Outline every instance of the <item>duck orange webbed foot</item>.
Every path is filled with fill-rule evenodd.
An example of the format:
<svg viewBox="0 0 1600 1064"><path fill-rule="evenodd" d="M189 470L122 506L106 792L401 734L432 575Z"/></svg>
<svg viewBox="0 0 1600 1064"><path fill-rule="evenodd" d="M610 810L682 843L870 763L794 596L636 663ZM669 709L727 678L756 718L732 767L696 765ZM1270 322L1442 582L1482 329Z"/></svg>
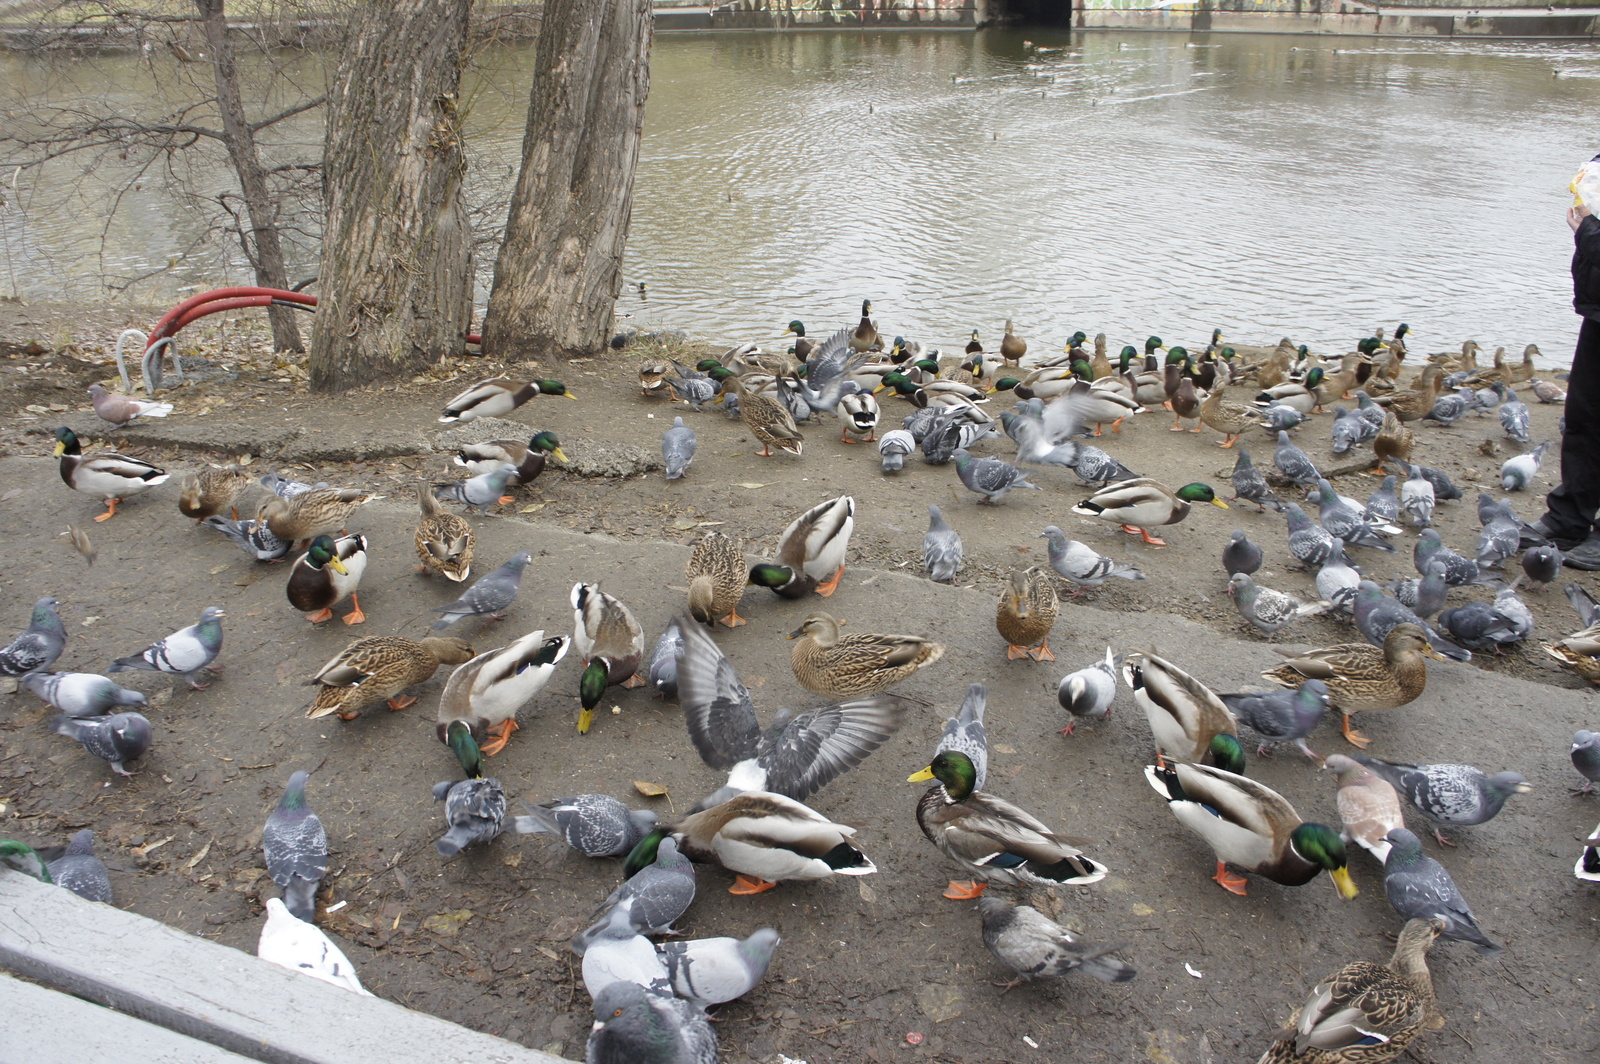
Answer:
<svg viewBox="0 0 1600 1064"><path fill-rule="evenodd" d="M729 888L729 893L737 895L751 895L761 893L777 887L777 882L769 882L756 877L739 874L734 885Z"/></svg>
<svg viewBox="0 0 1600 1064"><path fill-rule="evenodd" d="M1226 890L1239 896L1247 896L1247 880L1242 876L1228 872L1224 862L1218 861L1217 866L1217 872L1213 879Z"/></svg>
<svg viewBox="0 0 1600 1064"><path fill-rule="evenodd" d="M953 900L971 900L982 896L986 891L987 883L975 881L950 881L946 891L942 893L944 897Z"/></svg>

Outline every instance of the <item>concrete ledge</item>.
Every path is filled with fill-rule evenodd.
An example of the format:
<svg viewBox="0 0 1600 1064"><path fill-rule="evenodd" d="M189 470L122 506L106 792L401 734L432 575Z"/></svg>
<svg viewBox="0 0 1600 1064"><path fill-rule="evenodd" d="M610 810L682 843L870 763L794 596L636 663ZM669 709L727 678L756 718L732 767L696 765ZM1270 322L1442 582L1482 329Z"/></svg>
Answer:
<svg viewBox="0 0 1600 1064"><path fill-rule="evenodd" d="M40 1017L67 1048L60 1052L40 1051L41 1024L13 1025L12 1035L0 1040L0 1063L62 1060L228 1061L242 1057L271 1064L436 1064L441 1059L470 1060L477 1064L567 1064L571 1062L429 1016L378 998L363 997L137 915L84 900L67 891L0 868L0 966L47 987L118 1011L156 1040L150 1024L170 1035L174 1056L142 1051L147 1043L122 1044L100 1052L101 1039L114 1036L115 1014L91 1010L89 1023L62 1022L60 1009L35 1011L10 1008L12 997L0 996L0 1015ZM219 1052L184 1056L185 1038L207 1044ZM57 995L49 999L54 1006L68 1000ZM8 994L18 984L5 982Z"/></svg>

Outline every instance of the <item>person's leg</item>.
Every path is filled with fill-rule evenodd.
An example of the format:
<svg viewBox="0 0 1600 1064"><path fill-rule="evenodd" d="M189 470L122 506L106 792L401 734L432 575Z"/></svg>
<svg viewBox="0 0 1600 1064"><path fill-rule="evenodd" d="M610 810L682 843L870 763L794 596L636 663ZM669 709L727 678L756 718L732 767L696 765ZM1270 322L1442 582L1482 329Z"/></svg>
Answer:
<svg viewBox="0 0 1600 1064"><path fill-rule="evenodd" d="M1574 568L1600 569L1600 536L1594 533L1595 514L1600 508L1600 322L1584 317L1575 351L1565 408L1565 429L1561 444L1561 483L1547 498L1548 512L1541 521L1553 538L1587 540L1570 552L1580 555L1572 560Z"/></svg>

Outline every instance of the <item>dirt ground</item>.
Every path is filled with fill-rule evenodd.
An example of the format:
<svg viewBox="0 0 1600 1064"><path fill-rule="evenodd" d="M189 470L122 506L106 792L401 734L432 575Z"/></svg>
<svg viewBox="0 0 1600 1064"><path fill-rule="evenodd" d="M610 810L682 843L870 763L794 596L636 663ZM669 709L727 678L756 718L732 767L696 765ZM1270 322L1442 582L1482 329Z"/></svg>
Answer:
<svg viewBox="0 0 1600 1064"><path fill-rule="evenodd" d="M1125 689L1109 722L1060 737L1059 677L1116 649L1156 647L1218 690L1243 690L1277 657L1233 612L1219 558L1231 528L1244 528L1268 553L1259 582L1309 597L1312 576L1289 569L1282 517L1201 506L1155 549L1069 510L1086 493L1067 470L1039 470L1000 507L979 506L949 467L910 462L899 477L882 476L875 447L842 445L832 418L806 429L806 457L761 459L743 423L639 395L634 351L567 366L514 366L510 372L564 379L580 401L538 398L510 416L523 436L551 428L581 471L550 470L495 515L476 519L481 573L523 548L536 557L508 619L497 628L458 625L480 651L535 627L569 632L571 583L596 578L631 605L652 640L682 605L687 549L707 526L743 536L751 558L767 555L795 512L844 492L859 504L846 577L834 599L789 602L752 587L746 628L717 634L764 713L816 704L791 678L785 634L819 605L849 620L851 630L919 631L947 644L945 659L897 689L931 705L870 759L812 799L818 811L855 825L880 874L731 898L723 871L702 868L699 898L680 926L700 937L777 927L784 940L766 983L718 1012L727 1061L1252 1061L1317 978L1352 958L1387 958L1398 923L1366 854L1351 858L1362 897L1343 904L1323 879L1293 890L1254 878L1243 900L1210 883L1210 851L1175 822L1143 780L1149 730ZM252 952L271 885L260 859L260 826L294 768L317 768L310 793L333 848L322 919L376 994L531 1046L581 1058L589 1004L566 940L621 876L616 862L586 861L547 838L506 836L447 863L432 848L443 824L427 792L455 766L432 732L441 674L408 712L306 721L304 679L355 636L421 633L453 589L412 573L413 483L455 478L449 451L432 451L444 400L500 365L461 357L431 377L325 400L306 393L303 367L271 354L258 321L195 327L184 338L207 378L164 394L178 409L166 422L109 433L92 415L82 388L114 377L109 341L125 323L147 327L160 310L0 304L0 579L12 631L39 595L57 595L70 635L60 667L96 672L219 604L227 610L224 678L198 693L142 672L118 677L151 694L156 743L139 776L125 781L43 726L48 715L28 692L0 697L0 834L42 844L93 826L121 906ZM1597 1049L1588 983L1597 902L1569 871L1600 803L1567 795L1571 731L1595 725L1589 685L1558 668L1536 644L1578 626L1558 587L1527 595L1539 628L1522 648L1431 669L1429 690L1410 707L1361 719L1377 756L1518 769L1536 786L1488 825L1456 832L1457 850L1426 849L1444 862L1505 954L1489 960L1454 942L1434 950L1433 966L1448 1024L1410 1049L1417 1062L1586 1061ZM912 813L922 788L902 781L927 762L942 723L972 680L990 684L991 789L1068 833L1097 839L1088 851L1113 869L1104 883L1059 892L1061 919L1093 940L1123 943L1140 977L1117 987L1071 978L1001 994L971 906L938 896L953 870L919 833ZM67 423L86 439L181 470L213 458L381 492L351 524L372 541L361 628L306 624L283 599L287 566L263 566L177 515L173 484L132 501L106 526L88 521L100 504L64 488L48 455L53 427ZM721 783L686 743L678 711L646 691L612 690L590 735L575 733L577 664L564 663L491 769L512 795L532 801L597 790L673 815ZM996 593L1011 568L1048 562L1038 533L1048 523L1146 571L1146 582L1113 581L1066 606L1051 643L1058 663L1007 662L992 620ZM1517 449L1491 416L1418 431L1420 460L1449 471L1468 498L1441 506L1435 521L1446 543L1469 554L1478 535L1473 500ZM1173 485L1204 479L1225 494L1233 456L1212 432L1179 435L1153 410L1101 444L1131 467ZM1306 819L1337 822L1331 780L1290 749L1251 762L1250 773L1287 795ZM967 546L958 587L931 585L917 564L928 503L939 503ZM685 480L667 483L658 470L660 434L678 413L699 433L699 455ZM1346 622L1312 617L1278 634L1286 647L1359 640ZM1394 556L1359 550L1356 560L1378 581L1412 574L1408 534ZM1295 434L1318 464L1333 465L1324 415ZM99 553L92 570L58 536L69 522L88 528ZM1555 474L1554 456L1518 511L1532 520ZM1555 435L1559 407L1534 407L1535 441ZM1328 722L1311 741L1322 754L1347 748ZM1335 486L1363 499L1378 482L1350 474ZM1271 465L1272 441L1259 433L1246 441L1259 465ZM634 780L667 786L668 799L640 797ZM998 436L976 450L1006 457L1012 443Z"/></svg>

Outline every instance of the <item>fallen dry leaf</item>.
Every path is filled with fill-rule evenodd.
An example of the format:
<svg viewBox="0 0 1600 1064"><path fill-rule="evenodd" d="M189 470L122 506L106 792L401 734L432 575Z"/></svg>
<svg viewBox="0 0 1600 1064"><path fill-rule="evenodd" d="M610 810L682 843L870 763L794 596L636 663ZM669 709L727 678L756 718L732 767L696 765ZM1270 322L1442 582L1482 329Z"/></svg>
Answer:
<svg viewBox="0 0 1600 1064"><path fill-rule="evenodd" d="M444 937L452 937L457 934L463 925L475 915L471 910L463 909L455 911L437 914L429 917L422 921L422 928Z"/></svg>
<svg viewBox="0 0 1600 1064"><path fill-rule="evenodd" d="M189 869L193 869L208 854L212 843L208 841L187 863L185 867Z"/></svg>
<svg viewBox="0 0 1600 1064"><path fill-rule="evenodd" d="M667 788L655 783L644 781L634 780L633 784L637 791L642 795L648 797L659 797L667 795Z"/></svg>

